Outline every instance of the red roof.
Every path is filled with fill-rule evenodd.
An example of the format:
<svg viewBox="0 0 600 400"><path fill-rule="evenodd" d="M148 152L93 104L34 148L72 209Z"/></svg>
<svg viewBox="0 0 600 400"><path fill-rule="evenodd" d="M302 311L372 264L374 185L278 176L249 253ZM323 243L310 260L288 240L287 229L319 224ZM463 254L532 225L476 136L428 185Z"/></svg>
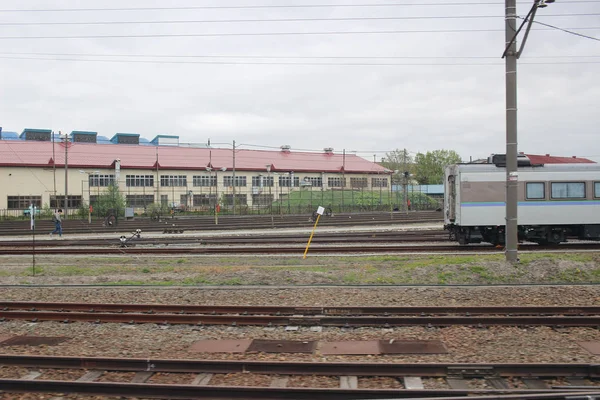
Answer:
<svg viewBox="0 0 600 400"><path fill-rule="evenodd" d="M575 156L569 157L552 156L548 154L544 155L539 155L525 154L530 160L532 164L557 164L580 163L595 163L594 161L584 158L579 158Z"/></svg>
<svg viewBox="0 0 600 400"><path fill-rule="evenodd" d="M68 165L74 168L113 168L115 159L120 159L122 169L156 169L157 159L159 168L172 169L205 170L207 166L217 169L224 167L231 171L233 167L233 153L231 149L215 149L169 146L69 143L68 154ZM293 152L252 150L239 149L235 153L235 170L261 171L266 170L266 165L271 165L271 171L300 172L334 172L367 173L379 174L387 171L384 167L353 154L344 155L310 152ZM53 165L53 155L52 142L22 141L12 141L0 140L0 166L48 167ZM64 166L65 148L63 143L54 143L54 159L57 166Z"/></svg>

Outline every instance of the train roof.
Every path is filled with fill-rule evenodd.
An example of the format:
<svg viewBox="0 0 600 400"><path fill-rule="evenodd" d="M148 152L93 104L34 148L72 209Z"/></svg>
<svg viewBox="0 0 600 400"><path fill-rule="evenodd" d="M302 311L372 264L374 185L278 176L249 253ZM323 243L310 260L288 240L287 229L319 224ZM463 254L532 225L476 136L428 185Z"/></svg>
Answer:
<svg viewBox="0 0 600 400"><path fill-rule="evenodd" d="M594 163L589 164L577 163L572 164L548 164L542 165L522 166L518 167L518 171L532 171L539 170L560 172L561 171L600 171L600 164ZM481 163L467 163L463 164L455 164L460 172L504 172L507 168L498 166L488 163L479 164Z"/></svg>

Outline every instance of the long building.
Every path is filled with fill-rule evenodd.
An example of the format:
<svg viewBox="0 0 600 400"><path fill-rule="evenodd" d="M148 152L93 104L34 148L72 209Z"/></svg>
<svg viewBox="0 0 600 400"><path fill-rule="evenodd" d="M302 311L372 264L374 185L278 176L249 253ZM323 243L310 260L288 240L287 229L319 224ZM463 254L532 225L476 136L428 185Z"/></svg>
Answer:
<svg viewBox="0 0 600 400"><path fill-rule="evenodd" d="M338 154L328 147L321 152L295 152L288 146L281 146L280 151L214 148L207 146L201 148L181 145L177 136L159 135L149 142L132 133L117 133L110 139L100 136L95 132L74 131L61 137L50 130L40 129L25 129L21 134L0 132L0 209L23 210L33 204L39 207L65 208L65 198L71 210L92 203L112 185L116 184L125 197L128 208L142 209L155 202L168 207L183 207L193 210L205 210L217 204L227 205L264 206L287 196L293 191L299 190L311 192L358 188L362 190L390 190L391 171L354 154Z"/></svg>

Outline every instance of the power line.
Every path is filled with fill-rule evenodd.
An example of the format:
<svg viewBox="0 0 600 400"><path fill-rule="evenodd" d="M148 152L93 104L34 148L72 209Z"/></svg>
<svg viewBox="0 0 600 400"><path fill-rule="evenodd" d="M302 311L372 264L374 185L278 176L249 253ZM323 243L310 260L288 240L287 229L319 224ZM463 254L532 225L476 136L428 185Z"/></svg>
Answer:
<svg viewBox="0 0 600 400"><path fill-rule="evenodd" d="M492 63L394 63L359 63L337 62L320 63L314 62L254 62L214 61L172 61L150 60L109 60L103 59L97 60L89 59L67 58L50 58L22 57L0 56L0 59L25 60L46 61L71 61L112 63L169 64L192 64L215 65L262 65L317 66L500 66L504 64L500 62ZM600 64L600 61L568 61L564 62L526 62L520 63L527 65L540 65L595 64Z"/></svg>
<svg viewBox="0 0 600 400"><path fill-rule="evenodd" d="M0 40L25 39L90 39L113 38L159 38L182 37L226 37L249 36L281 36L302 35L306 36L317 35L342 35L365 34L403 34L426 33L461 33L484 32L503 32L503 29L450 29L446 30L402 30L380 31L336 31L314 32L279 32L235 33L210 33L188 34L156 34L134 35L87 35L65 36L0 36ZM591 30L599 30L600 27L581 27L577 28L565 28L568 29ZM534 29L540 31L553 31L553 29L543 29Z"/></svg>
<svg viewBox="0 0 600 400"><path fill-rule="evenodd" d="M110 11L154 11L177 10L199 10L222 9L282 9L319 8L331 8L342 7L347 8L384 7L399 7L432 6L438 7L443 6L476 6L503 5L505 2L456 2L450 3L431 2L427 3L383 3L361 4L316 4L294 5L256 5L234 6L198 6L152 7L132 7L110 8L67 8L45 9L0 9L0 12L87 12ZM598 0L570 0L568 4L573 4L598 3ZM531 2L519 2L519 4L531 4Z"/></svg>
<svg viewBox="0 0 600 400"><path fill-rule="evenodd" d="M577 36L597 41L600 41L600 38L598 38L582 34L563 28L558 27L548 24L536 21L533 21L534 23L542 25L548 27L567 33Z"/></svg>
<svg viewBox="0 0 600 400"><path fill-rule="evenodd" d="M216 54L208 55L177 55L155 54L112 54L78 53L59 53L37 52L0 52L0 55L39 56L84 57L116 57L139 58L212 58L235 59L314 59L318 60L337 59L407 59L411 60L428 59L490 59L497 60L498 56L275 56L253 55L220 55ZM600 55L559 55L557 56L528 56L527 59L554 59L577 58L600 58Z"/></svg>
<svg viewBox="0 0 600 400"><path fill-rule="evenodd" d="M0 26L52 26L75 25L121 25L144 24L181 24L204 23L245 23L268 22L310 22L339 21L365 21L372 20L376 21L391 20L415 20L438 19L474 19L503 18L503 16L497 15L458 15L456 16L405 16L383 17L351 17L329 18L294 18L272 19L234 19L212 20L165 20L143 21L110 21L72 22L1 22ZM545 15L545 17L571 17L594 16L600 16L600 13L581 13L577 14L553 14Z"/></svg>

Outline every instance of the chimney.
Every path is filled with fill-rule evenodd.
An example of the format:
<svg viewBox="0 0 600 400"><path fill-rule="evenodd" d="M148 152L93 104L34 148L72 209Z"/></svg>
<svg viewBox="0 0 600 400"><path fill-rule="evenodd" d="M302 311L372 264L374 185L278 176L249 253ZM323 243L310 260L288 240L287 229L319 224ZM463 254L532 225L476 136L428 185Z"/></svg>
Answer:
<svg viewBox="0 0 600 400"><path fill-rule="evenodd" d="M577 157L576 156L572 156L572 158L576 159Z"/></svg>
<svg viewBox="0 0 600 400"><path fill-rule="evenodd" d="M550 154L547 154L544 156L549 157L550 157Z"/></svg>
<svg viewBox="0 0 600 400"><path fill-rule="evenodd" d="M326 148L323 149L323 150L325 153L330 155L333 154L334 148L330 147Z"/></svg>
<svg viewBox="0 0 600 400"><path fill-rule="evenodd" d="M287 153L289 153L291 149L291 146L289 145L283 145L280 147L282 152Z"/></svg>

